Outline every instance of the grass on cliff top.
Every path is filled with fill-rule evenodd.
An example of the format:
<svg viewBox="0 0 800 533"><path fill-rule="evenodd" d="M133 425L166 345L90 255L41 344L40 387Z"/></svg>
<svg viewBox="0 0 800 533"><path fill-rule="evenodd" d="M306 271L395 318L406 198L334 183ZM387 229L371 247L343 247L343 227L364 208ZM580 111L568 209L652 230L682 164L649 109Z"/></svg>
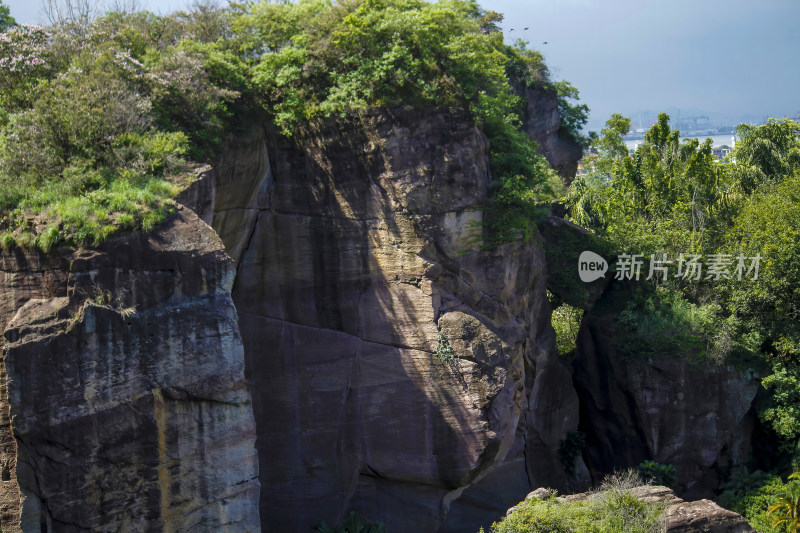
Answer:
<svg viewBox="0 0 800 533"><path fill-rule="evenodd" d="M0 82L0 244L6 250L14 246L35 247L47 251L57 244L98 245L119 230L149 231L164 220L178 191L185 185L197 161L208 161L227 130L239 93L231 87L240 81L236 74L245 70L235 57L211 43L191 38L201 25L189 15L164 18L145 13L125 14L113 13L85 27L64 22L47 28L22 26L0 33L0 65L5 70Z"/></svg>

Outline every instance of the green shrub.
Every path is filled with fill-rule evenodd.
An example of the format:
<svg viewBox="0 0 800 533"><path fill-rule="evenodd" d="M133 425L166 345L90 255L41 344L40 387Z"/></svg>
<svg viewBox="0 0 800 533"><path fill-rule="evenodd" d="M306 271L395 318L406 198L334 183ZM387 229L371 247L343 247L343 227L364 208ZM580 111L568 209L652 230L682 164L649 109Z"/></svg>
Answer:
<svg viewBox="0 0 800 533"><path fill-rule="evenodd" d="M443 333L439 332L438 337L437 344L434 350L434 354L440 359L442 363L448 364L454 359L455 355L453 349L448 340Z"/></svg>
<svg viewBox="0 0 800 533"><path fill-rule="evenodd" d="M49 252L52 247L60 242L62 237L57 227L53 226L49 226L37 237L37 244L39 248L45 252Z"/></svg>
<svg viewBox="0 0 800 533"><path fill-rule="evenodd" d="M720 506L730 509L749 494L755 492L770 481L771 476L759 469L749 473L746 469L740 468L733 472L727 480L720 485L721 494L715 499Z"/></svg>
<svg viewBox="0 0 800 533"><path fill-rule="evenodd" d="M471 1L375 0L343 2L332 7L316 0L302 0L296 3L276 4L258 3L248 7L232 24L254 60L253 81L283 132L290 135L298 123L321 116L341 116L371 106L389 107L406 104L435 108L456 108L469 110L490 140L490 164L493 177L492 200L486 209L486 244L490 246L520 238L532 238L536 221L546 215L537 203L552 196L553 171L520 127L521 102L511 89L510 76L523 83L546 77L540 54L526 51L522 45L505 46L501 33L487 29L487 14Z"/></svg>
<svg viewBox="0 0 800 533"><path fill-rule="evenodd" d="M630 486L625 489L610 487L594 494L583 500L564 502L553 496L546 500L532 499L522 503L509 515L499 522L494 523L491 529L492 533L557 533L563 532L614 533L652 533L665 531L662 517L663 505L644 502L630 493Z"/></svg>
<svg viewBox="0 0 800 533"><path fill-rule="evenodd" d="M678 291L659 286L654 290L642 287L627 304L620 314L616 323L615 347L627 356L648 356L658 354L688 356L695 360L720 364L733 361L748 361L747 355L757 350L757 339L743 330L742 324L735 317L723 318L719 304L712 302L705 304L692 303Z"/></svg>
<svg viewBox="0 0 800 533"><path fill-rule="evenodd" d="M769 508L777 503L780 495L785 491L786 485L779 476L768 475L760 482L760 486L748 490L737 498L729 499L725 492L720 496L720 505L730 509L742 515L755 530L761 533L786 533L786 529L783 525L773 529L773 520L768 516Z"/></svg>
<svg viewBox="0 0 800 533"><path fill-rule="evenodd" d="M0 237L0 246L4 251L8 251L14 248L16 244L15 238L12 234L8 232L4 232Z"/></svg>
<svg viewBox="0 0 800 533"><path fill-rule="evenodd" d="M576 502L567 504L559 502L555 496L547 500L533 500L524 503L516 510L501 521L492 525L492 533L571 533L575 531L590 531L593 520L592 510L586 502Z"/></svg>
<svg viewBox="0 0 800 533"><path fill-rule="evenodd" d="M556 334L556 347L558 355L562 356L572 352L576 349L576 342L583 315L583 310L579 308L573 307L566 303L562 303L552 311L551 322Z"/></svg>
<svg viewBox="0 0 800 533"><path fill-rule="evenodd" d="M663 464L650 460L645 460L636 468L642 479L659 485L663 485L669 487L674 487L677 482L677 471L674 465Z"/></svg>
<svg viewBox="0 0 800 533"><path fill-rule="evenodd" d="M52 38L52 30L36 26L16 26L0 32L0 70L3 74L0 78L0 107L4 107L9 111L14 112L27 107L35 96L37 87L39 83L50 78L54 73L54 69L51 63L53 53L48 44Z"/></svg>
<svg viewBox="0 0 800 533"><path fill-rule="evenodd" d="M772 504L768 507L767 515L772 521L772 526L773 530L779 527L785 528L788 533L797 533L800 529L800 472L795 472L789 476L788 480L784 487L777 493L777 497Z"/></svg>
<svg viewBox="0 0 800 533"><path fill-rule="evenodd" d="M521 102L511 85L550 85L541 54L525 49L524 44L506 45L495 23L503 17L483 10L472 0L347 0L335 3L319 0L243 3L221 8L200 5L192 12L162 17L147 13L113 13L79 27L63 24L48 28L11 28L0 35L0 176L0 231L12 235L17 245L52 246L59 242L74 244L101 242L120 229L149 229L162 220L174 190L166 183L193 161L212 160L223 138L260 105L286 135L300 122L323 116L344 117L370 106L412 105L469 112L489 138L493 197L485 209L484 242L490 246L518 238L533 238L535 222L546 215L538 202L552 198L558 178L520 127ZM567 116L567 125L580 126L580 113ZM562 97L577 96L575 90L565 86Z"/></svg>

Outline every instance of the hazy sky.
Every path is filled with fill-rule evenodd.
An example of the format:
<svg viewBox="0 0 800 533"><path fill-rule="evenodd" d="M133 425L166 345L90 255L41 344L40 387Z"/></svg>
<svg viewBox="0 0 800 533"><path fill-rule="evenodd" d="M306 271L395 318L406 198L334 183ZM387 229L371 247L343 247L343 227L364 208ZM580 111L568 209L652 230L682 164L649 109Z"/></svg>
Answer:
<svg viewBox="0 0 800 533"><path fill-rule="evenodd" d="M554 79L567 79L580 90L581 100L591 107L590 129L598 129L613 111L631 115L645 110L658 111L679 107L684 117L700 111L738 117L749 114L759 119L765 116L797 116L800 106L800 0L483 0L481 6L506 14L503 26L510 41L522 37L530 42L530 47L543 51ZM12 15L21 23L36 23L41 4L35 0L7 0ZM139 0L139 4L153 11L165 13L188 4L183 0Z"/></svg>
<svg viewBox="0 0 800 533"><path fill-rule="evenodd" d="M800 107L800 0L605 0L527 0L523 2L508 0L485 0L482 7L505 13L503 26L507 36L519 35L530 42L530 47L543 51L554 79L567 79L580 90L581 99L591 107L590 126L596 129L614 112L630 114L645 110L660 111L671 107L680 108L686 117L692 109L735 116L750 114L757 116L796 116Z"/></svg>

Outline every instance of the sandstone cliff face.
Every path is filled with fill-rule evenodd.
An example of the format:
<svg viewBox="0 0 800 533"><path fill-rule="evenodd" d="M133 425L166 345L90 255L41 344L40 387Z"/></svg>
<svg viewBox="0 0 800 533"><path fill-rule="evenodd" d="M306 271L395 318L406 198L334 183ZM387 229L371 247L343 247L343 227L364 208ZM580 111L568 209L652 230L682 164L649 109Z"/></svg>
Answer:
<svg viewBox="0 0 800 533"><path fill-rule="evenodd" d="M244 378L244 359L230 289L233 279L232 264L212 230L185 208L149 236L120 236L94 251L64 251L50 255L19 251L1 256L4 282L0 298L0 319L5 326L0 394L0 425L2 480L0 515L3 531L48 532L111 531L260 531L256 504L259 492L252 412Z"/></svg>
<svg viewBox="0 0 800 533"><path fill-rule="evenodd" d="M715 467L747 456L748 411L755 389L753 380L727 369L697 369L674 357L628 364L613 353L613 314L601 309L610 289L604 280L589 286L565 284L580 252L595 245L586 232L555 218L543 225L541 238L477 252L474 241L490 179L487 140L467 116L402 108L390 111L372 110L350 120L315 123L288 140L261 126L232 139L213 172L206 168L180 199L214 227L225 246L199 218L185 209L150 236L120 236L96 251L3 255L4 289L0 294L0 320L5 326L4 365L0 366L0 522L5 531L222 531L306 531L318 521L337 522L350 510L386 523L390 531L461 532L488 525L535 486L580 491L615 467L629 467L648 457L678 466L683 488L706 487ZM558 107L551 101L530 100L525 127L565 178L580 153L564 143L552 113ZM546 287L587 312L574 362L556 356ZM589 447L566 473L557 453L564 438L579 428L589 435Z"/></svg>
<svg viewBox="0 0 800 533"><path fill-rule="evenodd" d="M585 467L567 477L556 456L565 433L577 429L578 403L568 369L552 355L553 338L545 292L545 268L542 248L536 243L509 244L489 252L467 253L489 182L486 138L467 117L402 109L368 112L352 123L332 122L315 124L290 141L258 130L237 139L217 166L215 227L238 266L233 296L239 315L256 415L260 464L262 528L277 531L304 531L320 520L335 522L352 508L395 531L459 531L476 528L476 520L491 519L537 484L559 485L589 481ZM443 361L436 351L441 334L452 347L455 358Z"/></svg>

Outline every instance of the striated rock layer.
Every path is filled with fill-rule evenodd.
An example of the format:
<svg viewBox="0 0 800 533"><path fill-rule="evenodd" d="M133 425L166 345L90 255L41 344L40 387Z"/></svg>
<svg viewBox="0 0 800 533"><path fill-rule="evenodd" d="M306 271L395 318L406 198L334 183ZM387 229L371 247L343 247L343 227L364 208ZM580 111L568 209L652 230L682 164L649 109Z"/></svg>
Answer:
<svg viewBox="0 0 800 533"><path fill-rule="evenodd" d="M549 323L544 256L538 243L516 243L485 252L474 250L490 179L487 140L467 116L401 108L391 111L372 110L351 121L316 123L289 139L256 129L247 137L239 136L217 166L214 225L238 267L233 296L239 314L256 417L260 466L262 528L277 531L306 531L321 519L334 524L353 508L369 519L384 521L391 531L461 531L491 520L537 484L563 487L589 481L581 461L575 475L566 475L556 455L561 440L578 425L578 402L568 369L553 355L554 335Z"/></svg>
<svg viewBox="0 0 800 533"><path fill-rule="evenodd" d="M64 251L51 255L17 251L1 256L4 282L0 296L0 319L5 325L0 393L1 484L0 517L3 532L158 531L260 531L256 505L259 493L252 410L244 376L244 359L235 310L230 295L234 269L216 234L191 211L183 209L150 235L120 236L94 251Z"/></svg>

